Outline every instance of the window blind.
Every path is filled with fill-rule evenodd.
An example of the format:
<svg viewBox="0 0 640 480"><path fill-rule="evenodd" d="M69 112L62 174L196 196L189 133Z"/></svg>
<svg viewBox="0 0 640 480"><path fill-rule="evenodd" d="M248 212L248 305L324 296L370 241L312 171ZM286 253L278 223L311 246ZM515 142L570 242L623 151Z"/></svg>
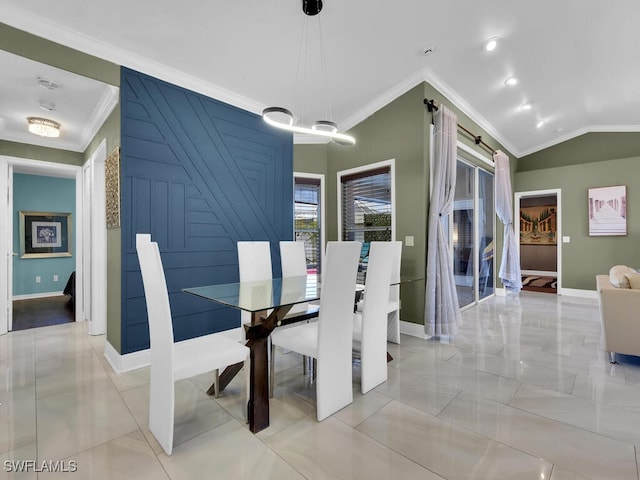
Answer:
<svg viewBox="0 0 640 480"><path fill-rule="evenodd" d="M320 273L321 253L321 226L320 221L321 217L320 210L320 179L296 177L294 180L294 229L296 241L304 241L305 245L305 252L307 263L307 271L310 273Z"/></svg>

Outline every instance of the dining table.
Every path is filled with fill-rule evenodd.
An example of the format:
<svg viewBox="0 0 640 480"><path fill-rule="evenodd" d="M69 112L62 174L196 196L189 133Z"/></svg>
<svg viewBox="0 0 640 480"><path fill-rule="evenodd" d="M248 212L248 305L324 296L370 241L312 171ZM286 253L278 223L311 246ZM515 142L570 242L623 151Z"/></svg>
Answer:
<svg viewBox="0 0 640 480"><path fill-rule="evenodd" d="M314 302L320 300L321 286L321 276L317 274L309 274L304 276L277 278L259 281L239 282L184 288L182 292L239 310L251 312L251 322L243 325L246 335L246 345L250 350L250 391L247 406L247 413L250 430L254 433L258 433L269 426L269 380L268 357L268 339L272 331L277 327L307 320L318 316L318 307L311 307L306 311L288 315L292 307L297 304ZM222 391L241 369L244 363L227 366L219 376L219 391ZM409 283L423 279L423 277L403 277L397 282L392 282L391 285ZM364 285L357 283L354 294L354 307L364 290ZM213 384L207 393L211 395L215 392ZM391 354L387 353L387 362L392 360Z"/></svg>
<svg viewBox="0 0 640 480"><path fill-rule="evenodd" d="M317 316L317 309L288 316L290 309L297 304L317 301L320 297L320 284L317 274L296 277L274 278L267 280L202 286L182 289L183 292L226 306L251 313L251 321L243 326L246 334L246 344L250 350L250 391L247 406L247 411L250 430L255 433L269 427L268 338L272 331L279 326L301 321ZM242 367L241 363L226 368L219 377L221 391Z"/></svg>

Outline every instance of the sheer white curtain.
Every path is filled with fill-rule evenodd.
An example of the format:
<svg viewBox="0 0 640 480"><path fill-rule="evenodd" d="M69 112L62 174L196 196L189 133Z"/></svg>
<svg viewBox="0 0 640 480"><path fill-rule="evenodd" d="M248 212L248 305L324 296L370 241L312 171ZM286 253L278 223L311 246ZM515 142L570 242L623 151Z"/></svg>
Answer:
<svg viewBox="0 0 640 480"><path fill-rule="evenodd" d="M427 272L425 306L425 331L430 336L455 335L460 319L460 313L453 269L453 263L448 243L447 234L443 221L452 211L455 191L456 177L457 135L457 116L445 106L440 105L435 117L434 141L433 184L430 203L427 254Z"/></svg>
<svg viewBox="0 0 640 480"><path fill-rule="evenodd" d="M501 264L499 272L499 276L508 291L515 292L519 292L522 288L522 282L519 255L515 236L512 203L513 191L512 193L509 159L507 155L498 149L493 155L495 163L496 203L496 212L500 219L504 225L504 232L503 251Z"/></svg>

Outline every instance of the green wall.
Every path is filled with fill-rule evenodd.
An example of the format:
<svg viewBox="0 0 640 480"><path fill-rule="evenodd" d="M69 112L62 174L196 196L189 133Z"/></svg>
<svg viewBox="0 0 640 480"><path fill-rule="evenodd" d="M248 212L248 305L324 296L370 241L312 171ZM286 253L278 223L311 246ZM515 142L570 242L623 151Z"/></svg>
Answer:
<svg viewBox="0 0 640 480"><path fill-rule="evenodd" d="M324 174L326 183L328 144L296 144L293 149L294 163L294 172L303 173Z"/></svg>
<svg viewBox="0 0 640 480"><path fill-rule="evenodd" d="M339 171L395 158L396 190L396 239L404 241L406 236L414 236L414 247L403 246L402 274L408 276L423 276L426 268L426 249L429 188L429 126L432 119L423 102L424 98L435 99L437 104L443 103L453 109L458 116L458 122L478 135L483 135L483 140L494 148L504 148L482 130L431 85L424 83L413 88L351 129L349 133L355 136L357 143L352 148L330 144L326 145L326 172L313 170L313 173L326 173L326 208L327 240L337 240L337 193L336 176ZM403 285L401 292L402 298L402 321L424 324L424 281ZM318 145L296 145L294 152L294 170L299 171L311 171L322 163L324 153ZM459 134L459 140L486 156L491 157L487 152L474 144L473 140ZM502 229L498 227L497 240L501 243ZM512 160L512 172L516 167L516 161Z"/></svg>
<svg viewBox="0 0 640 480"><path fill-rule="evenodd" d="M424 149L425 133L424 126L425 116L423 104L423 86L418 85L353 128L349 133L355 137L357 142L355 146L350 147L328 144L326 208L327 240L337 240L339 216L337 210L337 172L364 165L391 159L395 159L396 190L396 240L404 240L405 236L414 236L414 247L403 246L402 275L424 275L425 265L425 192L423 179L426 175ZM423 324L424 298L424 281L402 286L402 320Z"/></svg>
<svg viewBox="0 0 640 480"><path fill-rule="evenodd" d="M515 191L527 191L549 189L561 189L562 236L570 236L571 242L567 244L562 244L562 288L595 290L595 275L606 274L613 265L624 264L640 269L640 258L638 254L638 238L640 238L640 215L635 210L640 194L640 156L622 159L603 159L586 164L565 166L517 172L515 176ZM588 232L588 188L614 185L627 185L627 236L589 237ZM610 134L612 144L616 141L618 134ZM581 149L591 144L589 140L577 150ZM635 154L640 155L640 147ZM603 143L608 142L604 136ZM552 157L554 152L548 152Z"/></svg>
<svg viewBox="0 0 640 480"><path fill-rule="evenodd" d="M0 139L0 155L28 159L38 160L70 165L81 166L84 162L82 153L70 151L13 142Z"/></svg>
<svg viewBox="0 0 640 480"><path fill-rule="evenodd" d="M582 135L559 144L520 158L518 162L518 172L552 168L556 167L583 164L601 161L607 159L629 158L640 154L640 132L627 132L605 133L600 132Z"/></svg>

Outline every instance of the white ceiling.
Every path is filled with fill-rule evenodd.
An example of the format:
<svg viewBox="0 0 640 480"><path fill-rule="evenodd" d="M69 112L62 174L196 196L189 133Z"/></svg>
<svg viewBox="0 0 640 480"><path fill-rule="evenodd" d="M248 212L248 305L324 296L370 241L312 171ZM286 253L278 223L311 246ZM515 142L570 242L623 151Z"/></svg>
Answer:
<svg viewBox="0 0 640 480"><path fill-rule="evenodd" d="M0 50L0 70L2 74L0 81L0 139L74 151L83 152L113 109L117 103L118 89L108 85ZM27 118L32 116L48 118L61 124L60 137L55 139L38 136L27 132ZM48 89L38 85L39 78L56 84L58 88ZM49 105L54 110L44 110L40 104Z"/></svg>
<svg viewBox="0 0 640 480"><path fill-rule="evenodd" d="M350 128L421 81L427 80L518 157L590 131L640 131L640 63L636 57L640 47L640 1L563 0L512 1L502 0L324 0L324 8L318 17L306 17L301 10L301 0L195 0L187 3L163 0L112 0L107 3L87 0L83 2L36 0L0 0L0 22L183 86L257 113L267 106L285 106L309 122L326 116L327 94L330 100L332 119L343 129ZM296 75L303 21L323 22L327 83L323 79L320 56L312 52L319 44L319 36L310 29L306 76L320 81L311 81ZM493 54L482 52L481 44L492 35L502 39ZM505 87L504 80L514 74L520 81L516 87ZM528 113L518 109L526 100L534 105ZM425 48L435 46L434 54L423 56ZM535 128L540 119L546 122L541 128Z"/></svg>

